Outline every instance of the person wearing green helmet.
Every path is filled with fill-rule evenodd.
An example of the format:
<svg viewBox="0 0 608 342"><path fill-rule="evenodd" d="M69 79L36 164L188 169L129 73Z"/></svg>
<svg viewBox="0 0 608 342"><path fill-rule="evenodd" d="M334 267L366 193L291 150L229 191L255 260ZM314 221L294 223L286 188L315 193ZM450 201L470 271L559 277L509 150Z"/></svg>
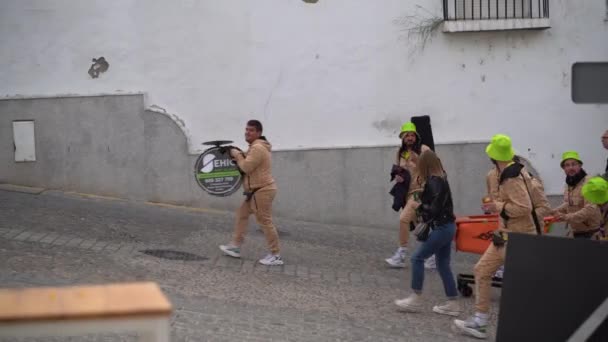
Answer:
<svg viewBox="0 0 608 342"><path fill-rule="evenodd" d="M411 122L407 122L401 126L399 137L401 141L401 145L397 152L393 168L405 170L409 173L411 179L407 193L405 204L400 214L399 245L393 256L384 260L392 267L401 268L406 267L407 255L407 248L409 240L410 224L416 220L416 209L419 204L415 197L422 191L423 183L419 180L416 166L418 158L422 152L429 150L431 149L422 143L419 135L416 130L416 126ZM397 183L402 183L406 180L397 173L394 178Z"/></svg>
<svg viewBox="0 0 608 342"><path fill-rule="evenodd" d="M515 154L510 137L502 134L496 134L486 149L487 156L495 161L499 176L497 197L483 204L483 210L500 216L499 227L495 233L493 241L474 267L475 283L476 287L475 294L475 315L466 320L454 320L454 327L463 333L479 338L487 338L487 328L490 305L490 300L492 277L499 268L505 261L508 232L535 234L541 229L534 222L533 201L530 189L532 188L532 180L528 172L522 164L514 160Z"/></svg>
<svg viewBox="0 0 608 342"><path fill-rule="evenodd" d="M543 183L540 178L535 176L530 171L528 173L531 179L530 188L531 197L533 198L534 209L538 218L543 218L551 214L552 209L546 196ZM497 165L497 161L490 159L494 167L487 173L486 178L487 194L484 198L483 201L500 199L499 192L500 172ZM497 270L494 276L496 278L503 278L504 272L504 265ZM514 154L513 161L523 165L524 158ZM486 212L484 213L488 214L490 213Z"/></svg>
<svg viewBox="0 0 608 342"><path fill-rule="evenodd" d="M582 195L582 188L588 182L590 178L582 167L583 163L579 155L576 151L568 151L563 153L560 165L566 174L566 183L564 193L564 202L552 211L556 221L565 222L571 227L568 235L575 238L594 239L598 239L599 226L601 218L600 210L598 206L587 200Z"/></svg>
<svg viewBox="0 0 608 342"><path fill-rule="evenodd" d="M601 221L599 227L600 227L599 238L604 241L608 240L608 181L603 176L595 176L597 177L590 178L582 188L582 194L585 200L597 205L600 206L601 214Z"/></svg>
<svg viewBox="0 0 608 342"><path fill-rule="evenodd" d="M583 186L581 191L584 198L588 201L592 203L597 205L601 205L608 204L608 182L605 178L600 176L596 176L589 179L585 185Z"/></svg>
<svg viewBox="0 0 608 342"><path fill-rule="evenodd" d="M536 199L533 201L541 204L534 207L538 217L543 217L549 215L552 210L546 197L542 180L528 171L528 173L532 180L532 190L531 188L532 195ZM486 195L484 199L489 199L491 200L499 198L499 193L500 171L498 170L497 161L490 159L493 165L493 166L487 174L486 177ZM524 158L515 154L512 161L524 165Z"/></svg>

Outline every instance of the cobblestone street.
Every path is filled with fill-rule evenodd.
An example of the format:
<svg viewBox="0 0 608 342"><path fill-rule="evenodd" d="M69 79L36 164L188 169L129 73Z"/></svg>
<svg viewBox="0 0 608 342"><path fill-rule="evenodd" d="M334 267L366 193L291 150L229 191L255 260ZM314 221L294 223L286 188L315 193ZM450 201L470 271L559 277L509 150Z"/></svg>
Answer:
<svg viewBox="0 0 608 342"><path fill-rule="evenodd" d="M234 215L217 211L154 205L48 191L38 195L0 190L0 287L47 286L149 280L157 282L173 303L172 334L173 341L465 341L470 339L453 333L450 329L452 318L431 313L431 306L443 300L443 290L436 271L426 271L425 292L428 303L426 313L406 314L397 311L393 300L408 295L410 271L388 269L383 262L394 250L397 231L376 228L326 225L277 219L285 266L269 268L256 263L265 253L263 235L252 222L241 260L224 257L216 246L229 241ZM470 273L477 256L455 253L453 263L455 272ZM104 336L71 337L71 341L131 341L133 336ZM463 299L466 315L471 314L473 298ZM493 289L495 312L500 292ZM160 250L170 250L168 258L159 258ZM491 337L495 334L496 318L493 313Z"/></svg>

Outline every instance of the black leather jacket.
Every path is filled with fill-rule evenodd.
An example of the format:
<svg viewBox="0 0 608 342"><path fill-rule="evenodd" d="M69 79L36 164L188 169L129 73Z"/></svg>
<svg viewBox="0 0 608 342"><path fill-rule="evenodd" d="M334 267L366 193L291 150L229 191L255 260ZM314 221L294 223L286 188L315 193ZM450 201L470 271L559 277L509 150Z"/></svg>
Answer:
<svg viewBox="0 0 608 342"><path fill-rule="evenodd" d="M448 181L444 177L432 176L427 179L427 180L420 198L421 204L418 209L423 221L434 226L438 226L453 222L454 222L455 218L453 211L453 203L450 189Z"/></svg>

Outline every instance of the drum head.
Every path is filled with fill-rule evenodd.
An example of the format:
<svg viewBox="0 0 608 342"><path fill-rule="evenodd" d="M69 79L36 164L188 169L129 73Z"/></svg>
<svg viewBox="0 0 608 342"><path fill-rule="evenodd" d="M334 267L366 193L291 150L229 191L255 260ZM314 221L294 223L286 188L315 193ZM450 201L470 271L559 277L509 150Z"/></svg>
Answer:
<svg viewBox="0 0 608 342"><path fill-rule="evenodd" d="M197 183L203 190L211 195L220 197L229 196L239 189L242 183L242 175L238 167L224 148L216 146L208 149L201 154L196 160L194 173Z"/></svg>

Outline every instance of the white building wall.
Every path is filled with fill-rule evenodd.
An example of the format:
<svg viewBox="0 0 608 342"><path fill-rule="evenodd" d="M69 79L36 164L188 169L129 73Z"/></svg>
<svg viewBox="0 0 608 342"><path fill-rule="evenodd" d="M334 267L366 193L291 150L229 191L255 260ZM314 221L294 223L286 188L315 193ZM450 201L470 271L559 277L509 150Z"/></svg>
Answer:
<svg viewBox="0 0 608 342"><path fill-rule="evenodd" d="M399 18L412 15L423 19L442 15L441 0L323 0L311 5L299 0L88 0L3 0L0 4L0 96L115 93L141 91L148 93L148 103L164 108L181 120L189 137L191 153L202 150L201 141L230 138L240 142L245 120L252 118L262 119L269 137L277 149L326 148L396 144L396 131L412 115L431 114L436 143L488 140L494 133L510 133L519 153L529 158L542 175L549 193L560 193L564 177L558 165L561 153L568 149L580 150L588 172L601 172L606 155L600 144L600 135L608 126L608 106L575 104L570 99L571 65L578 61L608 61L608 27L605 0L555 0L551 2L551 29L540 31L515 31L444 34L439 27L424 49L413 37L409 39ZM92 58L104 56L110 64L109 71L92 80L87 73Z"/></svg>

